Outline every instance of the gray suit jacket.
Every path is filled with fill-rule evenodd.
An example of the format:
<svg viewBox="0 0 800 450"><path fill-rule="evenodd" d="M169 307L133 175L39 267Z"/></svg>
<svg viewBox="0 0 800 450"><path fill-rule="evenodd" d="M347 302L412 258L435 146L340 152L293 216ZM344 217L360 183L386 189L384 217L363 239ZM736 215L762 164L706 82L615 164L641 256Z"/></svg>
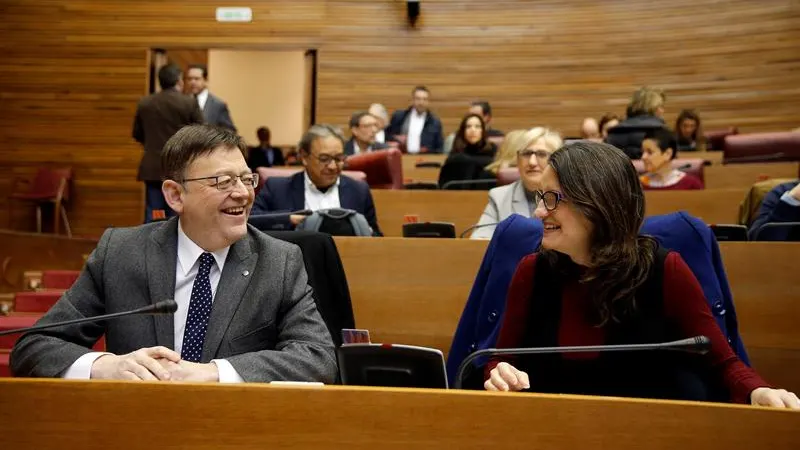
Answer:
<svg viewBox="0 0 800 450"><path fill-rule="evenodd" d="M231 246L217 289L200 362L227 359L246 382L266 382L277 380L334 382L338 373L332 339L315 305L299 247L270 237L249 226L248 234ZM38 323L48 323L125 311L174 297L177 250L177 217L170 220L131 228L107 229L89 258L78 280ZM11 355L11 370L18 377L59 377L105 333L107 352L125 354L144 347L161 346L174 349L173 315L152 316L132 316L105 322L62 327L24 335L16 344Z"/></svg>
<svg viewBox="0 0 800 450"><path fill-rule="evenodd" d="M232 130L237 131L234 125L227 105L223 100L209 92L206 102L203 109L203 114L207 123L227 128Z"/></svg>
<svg viewBox="0 0 800 450"><path fill-rule="evenodd" d="M527 217L531 217L531 212L529 203L522 182L518 180L511 184L494 188L489 191L489 201L484 211L479 220L478 225L481 228L476 228L472 234L470 239L491 239L497 223L504 220L513 214L519 214Z"/></svg>

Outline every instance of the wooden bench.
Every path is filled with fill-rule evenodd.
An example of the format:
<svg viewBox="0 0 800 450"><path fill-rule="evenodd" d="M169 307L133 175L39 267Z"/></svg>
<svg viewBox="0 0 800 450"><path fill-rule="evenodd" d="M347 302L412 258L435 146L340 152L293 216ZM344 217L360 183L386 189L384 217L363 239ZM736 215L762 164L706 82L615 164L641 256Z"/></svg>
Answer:
<svg viewBox="0 0 800 450"><path fill-rule="evenodd" d="M385 236L402 237L402 226L406 215L418 216L419 221L438 221L454 223L458 234L477 223L488 202L488 193L484 191L436 191L414 190L372 190L379 224ZM685 191L656 191L646 192L647 215L659 215L681 210L685 210L710 224L729 223L737 223L739 205L745 197L749 188L732 189Z"/></svg>
<svg viewBox="0 0 800 450"><path fill-rule="evenodd" d="M447 352L487 245L485 241L430 239L380 239L336 238L349 283L357 327L369 329L374 342L402 343L437 348ZM800 330L796 324L800 314L800 291L797 287L797 264L800 247L799 243L720 243L721 251L733 294L742 337L754 365L769 382L800 392Z"/></svg>
<svg viewBox="0 0 800 450"><path fill-rule="evenodd" d="M739 164L717 165L708 166L704 168L705 187L707 189L748 188L757 182L770 178L797 178L800 173L800 163L794 162L777 162L775 163L755 163Z"/></svg>

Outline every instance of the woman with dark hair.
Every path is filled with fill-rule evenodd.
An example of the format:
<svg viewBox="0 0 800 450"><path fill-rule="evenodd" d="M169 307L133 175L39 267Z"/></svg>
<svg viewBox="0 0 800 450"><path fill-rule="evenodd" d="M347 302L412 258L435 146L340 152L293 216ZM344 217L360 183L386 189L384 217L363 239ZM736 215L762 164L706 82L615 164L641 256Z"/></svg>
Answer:
<svg viewBox="0 0 800 450"><path fill-rule="evenodd" d="M462 120L456 134L451 152L441 169L439 179L439 185L443 186L451 181L459 181L491 179L495 178L494 174L483 169L492 162L497 149L496 145L488 140L483 119L479 114L468 114ZM474 186L483 189L491 186L487 183Z"/></svg>
<svg viewBox="0 0 800 450"><path fill-rule="evenodd" d="M456 134L451 153L462 153L476 155L489 155L494 156L497 150L496 145L488 140L483 118L477 114L468 114L462 120Z"/></svg>
<svg viewBox="0 0 800 450"><path fill-rule="evenodd" d="M677 136L677 142L678 146L677 150L682 151L705 151L706 147L704 134L702 130L700 116L693 110L682 110L677 118L675 126L675 132Z"/></svg>
<svg viewBox="0 0 800 450"><path fill-rule="evenodd" d="M679 254L662 248L652 237L639 235L645 211L645 199L635 168L623 152L607 144L578 142L564 146L552 154L542 176L540 198L535 214L545 225L540 251L521 260L508 290L507 305L497 343L497 348L649 343L667 342L698 335L708 336L712 346L706 355L676 352L618 352L539 355L527 359L507 357L491 359L486 368L485 389L502 391L530 389L537 392L733 402L800 409L800 400L791 392L773 389L754 371L737 358L716 323L697 280Z"/></svg>

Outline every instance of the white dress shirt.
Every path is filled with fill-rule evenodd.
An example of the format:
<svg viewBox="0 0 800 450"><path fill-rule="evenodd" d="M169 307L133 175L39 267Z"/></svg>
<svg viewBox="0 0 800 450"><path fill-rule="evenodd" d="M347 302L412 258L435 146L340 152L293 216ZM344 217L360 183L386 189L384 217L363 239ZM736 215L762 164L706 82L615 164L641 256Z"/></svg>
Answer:
<svg viewBox="0 0 800 450"><path fill-rule="evenodd" d="M338 189L340 181L338 177L336 181L326 192L321 192L314 184L306 172L304 172L305 188L304 193L305 201L304 208L313 211L341 207L340 202Z"/></svg>
<svg viewBox="0 0 800 450"><path fill-rule="evenodd" d="M386 131L382 130L378 132L377 132L375 136L375 141L379 143L385 143L385 132Z"/></svg>
<svg viewBox="0 0 800 450"><path fill-rule="evenodd" d="M413 107L410 113L411 115L409 121L408 132L406 142L406 146L407 152L412 154L419 153L421 148L420 140L427 114L427 112L420 114Z"/></svg>
<svg viewBox="0 0 800 450"><path fill-rule="evenodd" d="M201 111L204 110L204 107L207 101L209 94L209 93L208 89L204 89L204 90L197 94L196 98L198 102L199 107Z"/></svg>
<svg viewBox="0 0 800 450"><path fill-rule="evenodd" d="M177 261L175 275L175 288L174 299L178 305L178 309L174 314L174 351L180 354L184 335L193 285L199 269L199 258L205 251L191 240L183 231L179 220L178 230ZM104 352L91 352L82 356L72 364L64 374L65 379L89 379L92 365L96 359L105 354L111 354ZM211 286L213 303L215 295L230 246L211 253L216 263L210 268L209 279ZM216 359L211 361L217 366L219 374L219 381L225 383L236 383L244 381L229 362L223 359Z"/></svg>

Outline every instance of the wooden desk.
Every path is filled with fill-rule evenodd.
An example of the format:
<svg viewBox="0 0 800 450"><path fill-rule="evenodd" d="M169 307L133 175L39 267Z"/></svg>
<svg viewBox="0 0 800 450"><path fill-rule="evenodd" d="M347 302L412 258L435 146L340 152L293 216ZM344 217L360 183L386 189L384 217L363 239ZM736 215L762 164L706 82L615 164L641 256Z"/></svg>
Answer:
<svg viewBox="0 0 800 450"><path fill-rule="evenodd" d="M544 450L611 448L618 450L665 449L697 450L796 449L800 412L732 405L557 395L329 386L318 388L297 388L266 385L216 385L0 379L0 418L4 448L17 450L59 448L88 450L161 448L206 449L302 449L341 448L350 450L532 448Z"/></svg>
<svg viewBox="0 0 800 450"><path fill-rule="evenodd" d="M369 329L374 342L402 343L437 348L447 353L459 320L487 245L486 241L423 239L372 239L366 242L357 238L335 238L348 279L357 326ZM720 244L736 308L742 337L754 365L770 383L800 392L800 332L796 324L800 313L800 290L798 286L796 265L800 249L799 243L731 243Z"/></svg>
<svg viewBox="0 0 800 450"><path fill-rule="evenodd" d="M455 223L457 233L461 233L469 227L477 223L488 202L488 191L436 191L414 190L372 190L379 224L385 236L402 237L402 227L405 215L418 215L420 221L439 221ZM685 210L709 223L737 223L739 205L745 197L749 187L733 189L682 191L646 191L647 216L656 215Z"/></svg>
<svg viewBox="0 0 800 450"><path fill-rule="evenodd" d="M778 162L774 163L753 163L741 164L715 165L704 167L705 189L748 188L755 183L767 178L797 178L800 173L800 163L794 162Z"/></svg>
<svg viewBox="0 0 800 450"><path fill-rule="evenodd" d="M403 174L403 179L407 182L429 182L438 183L440 168L419 168L415 167L417 162L436 162L443 164L448 155L442 154L428 154L414 155L406 154L402 156Z"/></svg>

